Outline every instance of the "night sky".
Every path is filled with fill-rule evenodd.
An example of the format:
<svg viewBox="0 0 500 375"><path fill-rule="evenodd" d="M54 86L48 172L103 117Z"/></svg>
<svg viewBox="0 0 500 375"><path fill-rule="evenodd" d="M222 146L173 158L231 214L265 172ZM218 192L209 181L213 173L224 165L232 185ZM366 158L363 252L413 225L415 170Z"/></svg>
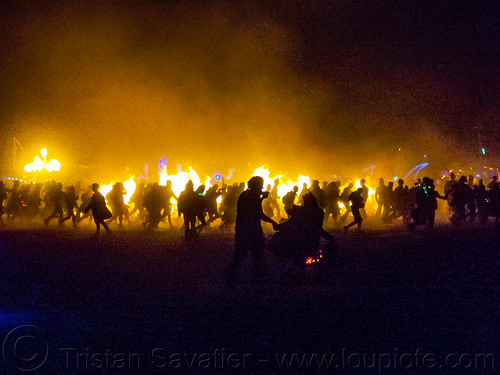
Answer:
<svg viewBox="0 0 500 375"><path fill-rule="evenodd" d="M395 160L406 167L420 163L424 153L440 167L480 160L480 149L485 146L492 161L500 155L499 104L499 1L458 2L454 1L254 1L243 5L233 1L147 1L56 2L19 0L1 2L0 115L2 150L1 174L7 174L12 164L12 137L17 137L25 149L19 156L20 169L43 146L64 165L87 165L92 172L118 176L125 168L138 175L146 162L153 163L165 155L172 165L183 162L207 173L234 168L245 173L263 164L279 172L316 174L321 178L329 174L353 174L370 165L393 171Z"/></svg>

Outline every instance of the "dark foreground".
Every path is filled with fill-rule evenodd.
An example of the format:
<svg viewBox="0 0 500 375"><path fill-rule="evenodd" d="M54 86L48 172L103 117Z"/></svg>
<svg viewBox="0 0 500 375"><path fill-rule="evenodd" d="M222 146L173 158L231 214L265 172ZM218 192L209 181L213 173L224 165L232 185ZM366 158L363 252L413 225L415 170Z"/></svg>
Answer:
<svg viewBox="0 0 500 375"><path fill-rule="evenodd" d="M447 226L437 228L434 232L418 231L413 235L401 230L368 231L362 234L334 232L340 248L339 259L329 282L325 284L312 273L302 285L294 283L289 264L267 253L269 276L261 282L252 278L248 263L239 283L231 288L224 286L222 275L232 256L232 238L231 234L209 233L187 246L176 233L127 231L94 239L91 232L53 229L5 230L0 232L0 337L2 344L0 374L23 373L20 369L52 374L209 373L297 373L307 368L310 373L451 373L498 373L500 367L499 260L499 234L492 227L455 229Z"/></svg>

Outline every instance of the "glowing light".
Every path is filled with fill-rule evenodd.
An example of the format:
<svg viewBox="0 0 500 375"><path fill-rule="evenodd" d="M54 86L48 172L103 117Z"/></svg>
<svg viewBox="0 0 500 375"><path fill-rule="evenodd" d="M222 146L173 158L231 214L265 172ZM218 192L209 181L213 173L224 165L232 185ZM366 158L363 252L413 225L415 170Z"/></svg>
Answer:
<svg viewBox="0 0 500 375"><path fill-rule="evenodd" d="M269 185L273 186L274 184L274 180L283 176L279 175L272 178L270 176L270 171L266 168L263 166L258 168L253 172L253 176L259 176L263 178L264 180L264 188L266 188L268 184Z"/></svg>
<svg viewBox="0 0 500 375"><path fill-rule="evenodd" d="M34 172L40 172L45 169L49 172L60 171L61 165L59 161L55 159L50 159L48 163L46 160L47 154L47 150L48 149L44 148L39 151L43 158L43 161L39 156L35 156L34 161L24 166L24 170L29 173Z"/></svg>
<svg viewBox="0 0 500 375"><path fill-rule="evenodd" d="M415 182L417 179L417 177L420 171L424 168L430 164L428 163L422 163L412 168L414 169L410 170L403 180L405 180L411 175L414 173L415 173ZM450 171L451 173L451 170Z"/></svg>
<svg viewBox="0 0 500 375"><path fill-rule="evenodd" d="M321 262L319 261L323 258L322 251L323 250L319 250L319 255L315 257L309 257L305 259L306 266L314 263Z"/></svg>
<svg viewBox="0 0 500 375"><path fill-rule="evenodd" d="M311 187L311 182L310 177L306 176L299 176L297 182L296 182L289 180L285 183L282 182L282 179L280 179L280 183L278 186L278 197L281 198L294 188L294 186L297 186L298 190L297 194L300 195L302 191L303 186L305 183L307 188Z"/></svg>
<svg viewBox="0 0 500 375"><path fill-rule="evenodd" d="M128 180L123 183L126 193L124 197L124 200L125 204L128 204L132 195L133 195L136 189L136 184L133 178L131 176Z"/></svg>
<svg viewBox="0 0 500 375"><path fill-rule="evenodd" d="M279 179L277 191L278 198L281 198L293 189L296 185L298 189L297 195L301 194L304 183L308 189L311 185L311 180L309 176L304 176L302 175L298 176L297 181L293 181L289 179L284 179L283 175L279 175L272 177L270 171L263 166L258 168L253 172L253 176L261 176L264 180L264 189L269 185L274 186L274 180Z"/></svg>
<svg viewBox="0 0 500 375"><path fill-rule="evenodd" d="M60 171L61 167L61 164L55 159L49 159L51 160L47 163L46 163L45 167L48 172L59 171Z"/></svg>
<svg viewBox="0 0 500 375"><path fill-rule="evenodd" d="M166 167L164 167L160 174L160 180L159 184L166 187L167 181L171 181L172 185L172 190L177 197L180 193L185 190L185 186L190 179L193 183L195 191L202 183L201 179L193 168L189 167L188 166L189 172L184 172L178 167L178 173L174 175L168 175ZM212 185L211 178L207 176L204 182L205 188L207 189Z"/></svg>
<svg viewBox="0 0 500 375"><path fill-rule="evenodd" d="M112 183L105 185L101 185L99 190L101 194L105 197L111 191L113 184L114 183Z"/></svg>
<svg viewBox="0 0 500 375"><path fill-rule="evenodd" d="M132 195L133 195L136 189L136 184L132 176L129 179L122 183L126 193L123 197L125 205L126 204L128 204ZM105 197L112 189L115 182L111 182L110 184L101 185L99 190L101 194Z"/></svg>
<svg viewBox="0 0 500 375"><path fill-rule="evenodd" d="M372 190L374 189L368 187L368 195L370 196L375 194L375 190ZM355 183L355 187L356 189L361 188L361 184L360 180L357 180ZM343 208L342 206L341 208Z"/></svg>
<svg viewBox="0 0 500 375"><path fill-rule="evenodd" d="M485 155L486 155L486 151L485 148L482 148L482 154Z"/></svg>
<svg viewBox="0 0 500 375"><path fill-rule="evenodd" d="M308 265L316 262L316 259L312 258L313 257L308 257L305 262L307 265L308 263Z"/></svg>

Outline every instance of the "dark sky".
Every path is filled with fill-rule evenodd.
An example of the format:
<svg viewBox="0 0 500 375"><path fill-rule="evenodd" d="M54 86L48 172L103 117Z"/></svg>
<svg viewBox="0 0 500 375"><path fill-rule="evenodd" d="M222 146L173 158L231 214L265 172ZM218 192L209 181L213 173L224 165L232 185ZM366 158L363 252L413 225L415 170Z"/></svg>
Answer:
<svg viewBox="0 0 500 375"><path fill-rule="evenodd" d="M266 0L242 4L232 1L84 1L60 2L22 0L1 2L0 116L2 147L2 174L10 171L12 137L17 137L25 147L18 163L30 162L41 146L65 165L87 165L96 173L116 174L128 167L134 174L142 171L143 164L167 155L170 163L186 163L205 173L232 168L245 171L264 164L281 172L316 174L354 173L372 164L389 169L398 168L395 161L409 167L420 162L424 153L441 166L463 164L477 158L482 145L493 158L500 156L499 103L499 1L296 1Z"/></svg>

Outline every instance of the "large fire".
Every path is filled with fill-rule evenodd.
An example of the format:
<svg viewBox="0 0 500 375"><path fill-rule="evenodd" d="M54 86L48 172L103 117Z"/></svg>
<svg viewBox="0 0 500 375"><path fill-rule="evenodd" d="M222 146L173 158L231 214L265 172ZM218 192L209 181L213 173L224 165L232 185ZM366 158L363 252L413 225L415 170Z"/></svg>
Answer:
<svg viewBox="0 0 500 375"><path fill-rule="evenodd" d="M127 204L129 203L130 199L134 193L136 189L136 184L133 177L130 177L129 179L124 182L123 183L126 193L124 196L124 203ZM102 185L99 190L103 196L105 196L111 191L114 184L114 182L104 185Z"/></svg>
<svg viewBox="0 0 500 375"><path fill-rule="evenodd" d="M166 166L164 167L160 173L159 178L159 184L166 187L167 181L172 181L172 189L177 197L185 188L185 186L190 179L193 183L195 191L200 185L204 184L206 189L213 185L210 177L206 177L203 183L198 175L193 168L189 167L188 166L189 172L183 172L179 170L177 174L172 175L168 175Z"/></svg>
<svg viewBox="0 0 500 375"><path fill-rule="evenodd" d="M159 185L166 186L167 182L171 180L173 193L178 197L185 188L186 183L191 180L196 190L201 184L207 189L216 183L220 183L217 179L213 179L207 176L203 182L197 173L192 167L188 167L188 171L182 171L179 166L177 174L168 174L166 166L164 166L159 174ZM264 186L266 189L268 185L274 186L276 180L278 183L278 198L282 198L287 193L292 190L295 185L298 189L299 196L304 186L308 189L311 187L311 178L308 176L300 175L297 179L293 180L280 175L272 176L270 170L263 166L254 170L252 176L261 176L264 180ZM136 187L135 177L131 177L123 183L126 193L124 197L125 204L129 203L131 196L134 194ZM105 197L112 189L114 182L100 186L100 191ZM371 188L369 188L369 196L372 196L376 192ZM344 203L339 203L340 209L344 208ZM360 187L359 179L355 184L356 187ZM221 203L222 197L219 196L217 202ZM175 198L172 198L172 204L176 204Z"/></svg>
<svg viewBox="0 0 500 375"><path fill-rule="evenodd" d="M35 156L34 161L24 166L24 170L29 173L34 172L40 172L44 169L49 172L60 171L61 165L59 161L55 159L51 159L47 162L47 149L43 148L40 152L42 158Z"/></svg>

